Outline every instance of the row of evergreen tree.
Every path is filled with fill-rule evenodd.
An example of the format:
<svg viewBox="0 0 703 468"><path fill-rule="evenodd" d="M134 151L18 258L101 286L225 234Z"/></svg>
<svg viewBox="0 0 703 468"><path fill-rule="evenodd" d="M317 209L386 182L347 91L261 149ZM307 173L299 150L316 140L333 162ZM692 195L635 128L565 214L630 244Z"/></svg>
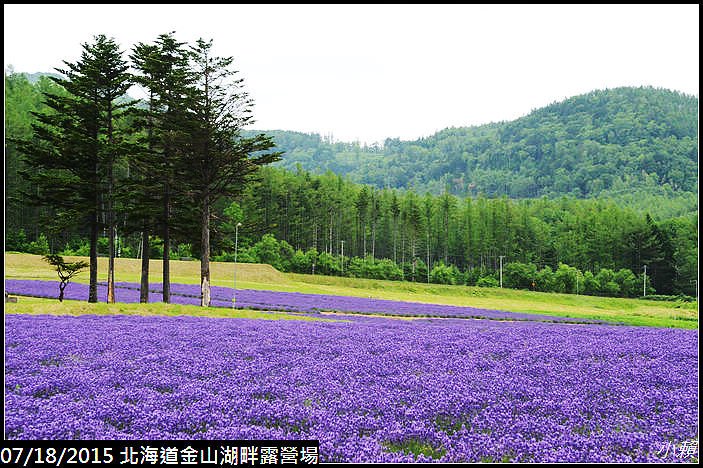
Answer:
<svg viewBox="0 0 703 468"><path fill-rule="evenodd" d="M151 234L158 233L164 241L163 301L170 302L169 253L172 235L198 236L204 252L201 258L201 278L202 306L210 303L209 239L212 206L222 197L237 195L259 166L276 160L280 154L268 151L273 145L272 139L262 134L243 138L240 131L251 122L252 102L232 67L232 58L214 56L211 41L197 40L193 46L180 42L171 34L161 34L154 42L135 44L127 62L115 41L99 34L92 43L83 43L81 57L76 63L64 62L66 66L41 93L41 108L31 113L33 118L25 134L10 136L10 155L21 154L21 162L12 162L9 177L13 183L15 202L41 208L30 213L30 220L52 233L76 231L77 226L86 226L88 233L90 264L89 302L97 302L97 251L100 232L105 232L108 239L108 302L114 302L114 263L118 220L122 220L121 229L140 235L144 253L148 253ZM148 255L143 255L141 301L148 301ZM141 87L147 97L139 107L126 93L134 85ZM37 224L37 214L44 215Z"/></svg>
<svg viewBox="0 0 703 468"><path fill-rule="evenodd" d="M556 269L563 263L597 275L604 268L616 271L627 269L641 276L645 265L655 288L663 294L694 294L697 277L697 217L692 215L656 222L648 215L626 208L608 200L578 199L571 197L512 200L507 198L457 197L446 192L439 196L392 189L377 189L352 183L348 179L335 174L313 175L304 171L291 172L271 167L263 167L257 182L248 187L235 202L222 207L221 223L216 231L218 253L233 251L234 223L241 222L239 237L240 246L251 246L267 233L289 243L295 250L325 252L331 255L389 260L396 265L412 265L420 260L431 267L440 263L465 271L498 272L501 261L505 264L515 262ZM424 277L410 273L402 277Z"/></svg>
<svg viewBox="0 0 703 468"><path fill-rule="evenodd" d="M503 287L548 292L607 296L636 297L645 294L645 289L650 295L655 293L650 276L644 273L637 275L625 267L617 271L607 268L600 268L595 274L590 271L584 272L561 262L555 270L547 265L540 269L533 263L507 262L496 270L487 266L469 267L463 271L452 264L447 264L441 259L430 264L417 257L399 264L389 259L376 259L370 255L363 258L354 256L350 257L320 252L313 248L307 250L295 249L283 239L279 241L271 234L265 234L261 240L248 248L244 247L239 253L237 261L270 264L282 271L309 274L317 274L386 280L400 280L450 285L463 285L485 287ZM216 260L232 261L230 253L215 257Z"/></svg>
<svg viewBox="0 0 703 468"><path fill-rule="evenodd" d="M285 240L277 240L273 234L265 234L259 241L251 245L238 248L237 263L263 263L271 265L281 271L304 274L338 276L383 280L407 281L449 285L463 285L485 287L502 287L547 292L604 296L637 297L646 294L650 297L657 292L652 285L652 276L643 273L636 275L627 267L616 271L608 268L602 268L594 274L591 270L584 272L561 262L555 270L546 265L540 269L533 263L507 262L498 271L488 267L467 268L464 272L454 265L447 265L441 259L428 266L423 260L418 258L399 264L389 259L351 257L320 252L313 248L307 250L295 249ZM47 255L51 251L48 239L43 233L37 241L27 243L22 236L12 239L12 246L19 250L38 255ZM79 245L67 246L58 254L73 256L89 256L89 244L85 242ZM191 260L192 248L191 244L180 244L177 250L171 252L171 258ZM125 244L117 243L122 257L137 257L141 253L129 241ZM151 242L151 256L159 257L163 255L163 243ZM216 261L231 262L235 260L233 252L224 252L212 258ZM108 249L107 238L100 238L98 254L107 255Z"/></svg>
<svg viewBox="0 0 703 468"><path fill-rule="evenodd" d="M455 284L488 285L499 280L500 264L504 265L504 287L525 287L549 291L576 292L576 282L569 288L553 287L549 275L568 264L583 277L581 293L630 295L641 289L625 286L634 277L641 286L646 265L649 292L695 295L697 275L697 220L693 215L654 223L652 218L605 200L581 200L572 198L524 200L478 197L461 199L449 194L420 196L411 191L381 190L357 185L333 173L317 176L302 171L295 173L270 167L261 167L257 179L236 198L225 197L213 208L214 218L210 251L216 261L234 261L236 236L238 261L268 263L283 271ZM23 234L9 237L9 248L42 254L51 247L67 255L86 255L89 246L80 231L33 241ZM120 236L118 246L122 257L144 257L139 234L129 232L126 216L119 222ZM179 235L171 249L170 258L201 256L202 248L197 236ZM164 257L164 245L161 238L152 237L146 257ZM526 265L528 281L511 282L510 264ZM108 238L100 238L98 244L99 253L108 254ZM589 286L588 274L599 284L615 283L619 286ZM612 280L618 272L622 280Z"/></svg>

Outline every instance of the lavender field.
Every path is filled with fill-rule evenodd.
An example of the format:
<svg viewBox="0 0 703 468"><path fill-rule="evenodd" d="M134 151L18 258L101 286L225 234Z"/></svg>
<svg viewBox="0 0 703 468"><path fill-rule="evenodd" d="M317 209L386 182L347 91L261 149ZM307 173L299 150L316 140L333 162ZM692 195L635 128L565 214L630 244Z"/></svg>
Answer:
<svg viewBox="0 0 703 468"><path fill-rule="evenodd" d="M6 434L9 439L292 439L320 439L321 462L367 462L420 461L605 462L690 461L674 449L698 439L698 331L692 330L516 321L432 319L410 321L363 317L344 322L300 322L188 317L6 315Z"/></svg>
<svg viewBox="0 0 703 468"><path fill-rule="evenodd" d="M308 313L317 313L325 311L416 317L445 317L505 320L525 320L591 323L599 323L594 320L500 311L467 307L342 296L268 291L261 290L237 289L236 294L236 308L243 308ZM6 279L6 290L11 294L50 298L58 298L58 282L52 281ZM172 303L200 305L200 285L171 283ZM134 283L117 282L115 295L117 302L139 303L139 285ZM218 307L232 307L233 289L228 287L211 286L212 295L211 306ZM88 300L88 284L69 283L65 291L65 298L71 300ZM162 285L158 283L151 283L150 302L160 302L162 298ZM98 296L104 299L107 295L106 284L98 284Z"/></svg>

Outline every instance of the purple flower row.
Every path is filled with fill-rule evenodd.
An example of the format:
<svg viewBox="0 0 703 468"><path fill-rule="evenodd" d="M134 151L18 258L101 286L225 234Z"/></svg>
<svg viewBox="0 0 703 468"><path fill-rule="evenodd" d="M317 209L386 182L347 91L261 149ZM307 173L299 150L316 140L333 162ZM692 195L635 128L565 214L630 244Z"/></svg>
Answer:
<svg viewBox="0 0 703 468"><path fill-rule="evenodd" d="M593 320L509 312L468 307L375 299L358 297L237 289L236 294L236 307L267 310L278 310L307 313L317 313L323 311L338 311L343 312L406 316L473 318L508 320L566 321L577 322L601 323ZM12 294L58 298L58 282L33 280L20 280L6 279L6 290ZM200 285L173 283L171 287L171 303L200 305ZM211 305L217 307L231 307L234 293L234 288L211 286ZM139 302L139 285L134 283L116 283L116 301L121 302ZM65 292L65 299L88 300L88 285L79 283L69 283ZM162 283L151 283L150 302L160 302L162 298ZM107 294L106 284L98 284L98 293L100 298L106 298Z"/></svg>
<svg viewBox="0 0 703 468"><path fill-rule="evenodd" d="M319 439L322 462L496 461L531 462L684 462L673 449L698 438L698 332L691 330L599 325L581 326L554 323L447 320L400 321L361 317L354 322L304 322L153 316L36 316L7 314L6 319L6 436L11 439Z"/></svg>

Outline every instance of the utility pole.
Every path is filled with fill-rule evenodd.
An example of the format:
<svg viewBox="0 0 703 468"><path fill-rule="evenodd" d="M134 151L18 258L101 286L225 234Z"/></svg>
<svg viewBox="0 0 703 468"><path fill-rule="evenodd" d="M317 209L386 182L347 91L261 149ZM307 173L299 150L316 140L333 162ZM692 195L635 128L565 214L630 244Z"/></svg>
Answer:
<svg viewBox="0 0 703 468"><path fill-rule="evenodd" d="M344 249L343 251L344 245L344 240L341 240L341 271L343 276L344 262Z"/></svg>
<svg viewBox="0 0 703 468"><path fill-rule="evenodd" d="M502 272L503 258L505 257L504 255L500 255L499 257L500 265L500 286L502 289L503 285Z"/></svg>
<svg viewBox="0 0 703 468"><path fill-rule="evenodd" d="M646 296L646 281L647 265L644 265L644 269L643 284L643 297Z"/></svg>

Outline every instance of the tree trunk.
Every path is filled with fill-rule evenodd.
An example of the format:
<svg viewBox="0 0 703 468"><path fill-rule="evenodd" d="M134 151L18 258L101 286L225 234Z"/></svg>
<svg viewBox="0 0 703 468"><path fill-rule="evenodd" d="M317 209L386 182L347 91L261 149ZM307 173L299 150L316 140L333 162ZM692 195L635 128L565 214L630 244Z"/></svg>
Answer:
<svg viewBox="0 0 703 468"><path fill-rule="evenodd" d="M113 171L114 159L113 146L112 111L111 106L108 110L108 127L107 132L109 148L108 175L108 230L109 228L108 241L109 245L108 250L108 267L107 290L107 303L115 303L114 277L115 255L115 229L113 196L114 176Z"/></svg>
<svg viewBox="0 0 703 468"><path fill-rule="evenodd" d="M163 290L163 303L170 303L170 234L169 230L170 216L170 198L168 180L165 185L164 202L164 235L162 276Z"/></svg>
<svg viewBox="0 0 703 468"><path fill-rule="evenodd" d="M107 303L115 303L114 276L115 254L115 241L114 218L112 211L112 203L111 199L108 203L108 217L109 231L108 240L109 244L108 255L108 267L107 290ZM113 194L110 193L110 199Z"/></svg>
<svg viewBox="0 0 703 468"><path fill-rule="evenodd" d="M150 247L149 232L147 219L146 216L143 222L143 227L141 243L141 270L140 293L140 303L149 303L149 277ZM154 94L153 90L150 90L150 94L149 103L150 103L148 125L148 148L151 153L153 147L153 120L152 116L154 111Z"/></svg>
<svg viewBox="0 0 703 468"><path fill-rule="evenodd" d="M405 235L404 231L401 231L401 263L405 264Z"/></svg>
<svg viewBox="0 0 703 468"><path fill-rule="evenodd" d="M210 243L209 220L210 215L209 210L209 197L206 195L203 201L201 216L202 214L201 223L201 306L206 307L210 306L211 293L210 286L210 270L209 265Z"/></svg>
<svg viewBox="0 0 703 468"><path fill-rule="evenodd" d="M98 303L97 284L98 269L97 252L98 228L97 211L91 215L90 249L89 272L89 292L88 303Z"/></svg>
<svg viewBox="0 0 703 468"><path fill-rule="evenodd" d="M444 257L445 265L448 265L448 252L450 232L449 231L449 219L448 214L445 218L445 238L444 240L445 244Z"/></svg>
<svg viewBox="0 0 703 468"><path fill-rule="evenodd" d="M64 292L65 288L67 285L67 283L61 282L60 285L60 290L59 301L62 302L64 298Z"/></svg>
<svg viewBox="0 0 703 468"><path fill-rule="evenodd" d="M142 241L141 246L142 254L141 273L140 296L140 303L149 303L149 278L148 280L150 253L149 236L146 224L142 233Z"/></svg>
<svg viewBox="0 0 703 468"><path fill-rule="evenodd" d="M394 263L398 264L397 259L397 217L394 216L393 241L393 251Z"/></svg>
<svg viewBox="0 0 703 468"><path fill-rule="evenodd" d="M332 244L333 224L333 213L334 212L330 211L330 215L329 234L329 243L328 241L329 249L329 254L332 255Z"/></svg>

